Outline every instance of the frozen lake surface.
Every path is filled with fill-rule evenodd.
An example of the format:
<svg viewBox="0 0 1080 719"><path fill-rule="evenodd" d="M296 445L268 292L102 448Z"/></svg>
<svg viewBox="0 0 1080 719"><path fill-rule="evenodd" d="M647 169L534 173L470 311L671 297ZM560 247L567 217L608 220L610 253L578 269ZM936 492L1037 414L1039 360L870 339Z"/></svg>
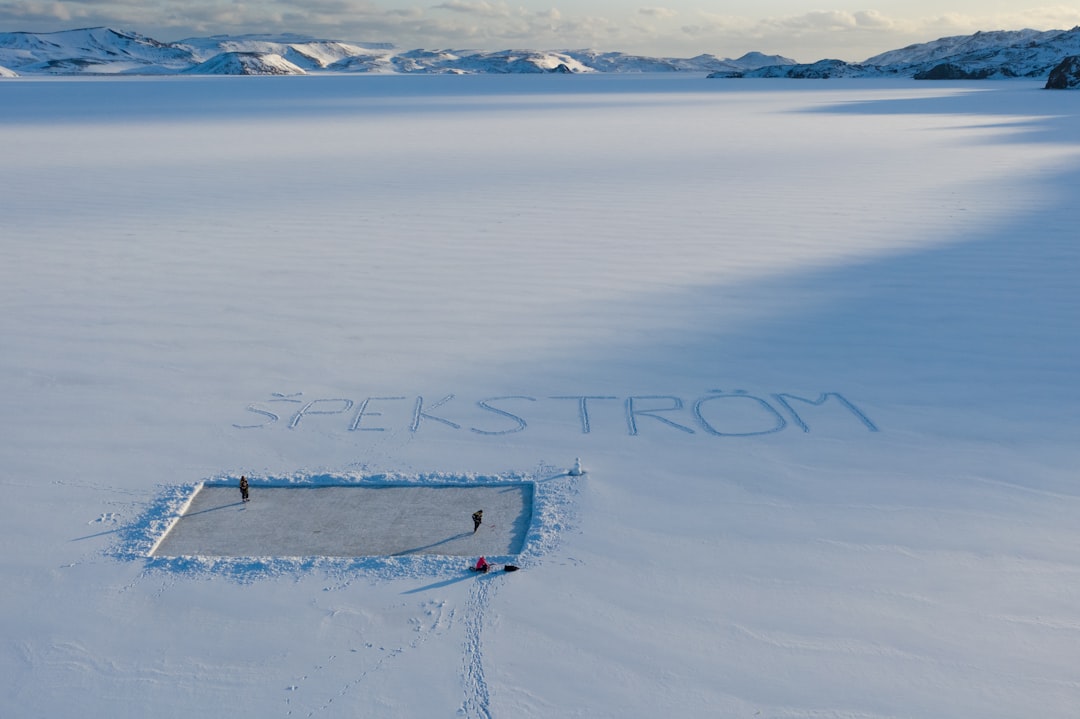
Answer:
<svg viewBox="0 0 1080 719"><path fill-rule="evenodd" d="M1080 657L1080 263L1076 199L1080 194L1080 92L1046 92L1038 80L980 82L717 80L675 72L664 76L404 76L0 79L0 484L7 512L0 526L0 717L187 718L209 716L512 719L657 717L1076 719ZM491 486L534 486L532 513L512 574L473 575L463 556L520 542L521 494L478 498L437 488L420 509L407 494L286 487L307 484ZM202 525L181 557L148 555L200 483L207 493L177 527ZM365 554L363 526L378 530L380 556L329 556L343 548ZM415 535L392 523L400 511L430 524ZM488 520L475 537L458 538L481 505ZM252 479L252 502L235 507L239 475Z"/></svg>

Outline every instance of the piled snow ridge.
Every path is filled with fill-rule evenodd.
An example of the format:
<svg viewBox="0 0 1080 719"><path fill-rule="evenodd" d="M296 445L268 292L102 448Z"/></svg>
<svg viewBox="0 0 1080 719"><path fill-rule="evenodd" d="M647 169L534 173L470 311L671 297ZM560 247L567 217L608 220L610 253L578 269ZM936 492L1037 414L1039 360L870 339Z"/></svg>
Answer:
<svg viewBox="0 0 1080 719"><path fill-rule="evenodd" d="M240 52L226 52L215 56L208 60L183 72L190 74L211 75L306 75L305 70L276 53Z"/></svg>
<svg viewBox="0 0 1080 719"><path fill-rule="evenodd" d="M220 474L195 483L160 487L159 495L142 515L116 533L116 543L106 552L119 560L144 562L149 569L172 573L219 575L245 582L285 575L297 576L315 571L346 575L364 574L372 577L391 578L436 576L462 571L460 556L427 554L352 557L336 556L280 557L196 556L162 557L155 555L155 549L179 519L202 487L237 487L238 476ZM518 554L495 557L496 561L527 565L538 563L559 545L563 533L577 523L575 504L578 491L577 481L583 472L579 459L571 471L542 465L532 472L514 471L496 474L445 473L439 472L410 475L397 473L347 474L298 473L285 476L250 477L251 488L322 487L493 487L529 484L532 491L531 519L522 548Z"/></svg>
<svg viewBox="0 0 1080 719"><path fill-rule="evenodd" d="M4 66L0 66L0 78L9 78L18 77L18 73Z"/></svg>

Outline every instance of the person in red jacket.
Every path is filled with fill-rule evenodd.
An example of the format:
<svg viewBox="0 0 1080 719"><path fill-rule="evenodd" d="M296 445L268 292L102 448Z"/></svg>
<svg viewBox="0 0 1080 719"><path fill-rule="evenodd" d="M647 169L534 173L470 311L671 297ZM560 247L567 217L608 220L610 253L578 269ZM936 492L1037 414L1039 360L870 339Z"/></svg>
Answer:
<svg viewBox="0 0 1080 719"><path fill-rule="evenodd" d="M485 557L481 556L476 563L474 567L474 571L486 573L490 566L486 560Z"/></svg>

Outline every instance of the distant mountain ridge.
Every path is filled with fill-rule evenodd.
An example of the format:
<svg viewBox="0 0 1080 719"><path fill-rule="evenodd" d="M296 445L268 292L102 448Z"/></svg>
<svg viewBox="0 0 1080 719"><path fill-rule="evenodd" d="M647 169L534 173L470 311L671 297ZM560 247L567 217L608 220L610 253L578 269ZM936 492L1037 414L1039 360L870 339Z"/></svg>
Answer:
<svg viewBox="0 0 1080 719"><path fill-rule="evenodd" d="M615 52L506 50L494 51L462 50L399 50L389 43L354 43L321 39L288 33L276 35L259 34L235 36L222 35L163 43L135 33L105 28L92 28L51 33L0 32L0 67L21 75L139 74L303 74L325 72L356 73L435 73L452 74L574 72L743 72L770 64L793 64L793 59L752 52L735 60L703 54L693 58L654 58Z"/></svg>
<svg viewBox="0 0 1080 719"><path fill-rule="evenodd" d="M1030 30L980 32L967 36L948 37L882 53L857 64L832 59L803 64L782 56L750 52L735 60L708 54L687 58L654 57L592 50L400 50L385 42L360 43L321 39L290 33L277 34L219 35L164 43L136 33L99 27L50 33L0 32L0 78L20 75L163 74L267 75L327 73L421 73L438 74L702 72L717 78L762 77L818 78L847 77L912 77L918 79L972 79L1046 76L1067 57L1080 55L1080 29L1040 31Z"/></svg>

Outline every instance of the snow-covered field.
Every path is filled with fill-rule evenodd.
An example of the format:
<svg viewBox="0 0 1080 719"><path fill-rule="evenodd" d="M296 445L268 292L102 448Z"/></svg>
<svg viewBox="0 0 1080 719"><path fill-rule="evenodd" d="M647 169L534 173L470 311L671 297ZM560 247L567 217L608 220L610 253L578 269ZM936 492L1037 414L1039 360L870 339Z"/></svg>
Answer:
<svg viewBox="0 0 1080 719"><path fill-rule="evenodd" d="M897 81L724 81L680 76L609 76L23 79L0 81L0 483L5 511L0 528L0 716L7 717L787 717L1074 718L1080 706L1080 254L1075 223L1080 177L1080 93L1042 91L1035 80L962 85ZM143 552L200 481L231 482L243 473L260 483L536 481L540 511L514 574L468 575L463 557L154 559ZM567 476L579 456L585 475Z"/></svg>

